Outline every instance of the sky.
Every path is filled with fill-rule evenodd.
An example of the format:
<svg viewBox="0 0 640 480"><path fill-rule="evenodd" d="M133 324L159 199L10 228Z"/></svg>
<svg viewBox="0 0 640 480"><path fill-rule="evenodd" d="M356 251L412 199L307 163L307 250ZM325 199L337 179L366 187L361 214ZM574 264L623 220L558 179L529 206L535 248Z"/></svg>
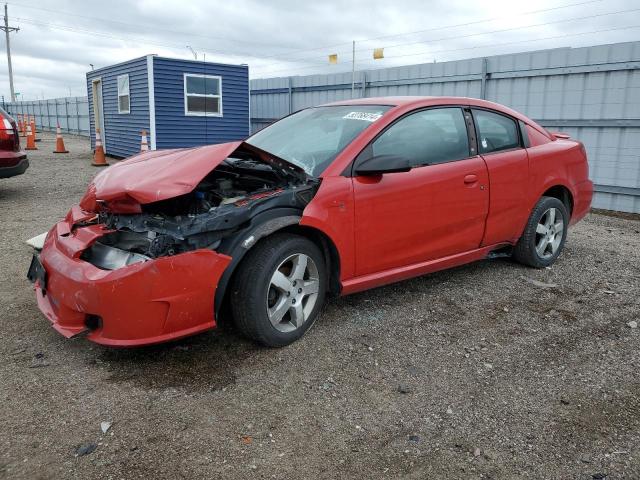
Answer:
<svg viewBox="0 0 640 480"><path fill-rule="evenodd" d="M20 27L19 32L10 34L15 89L24 100L86 95L85 73L93 67L98 68L149 54L178 58L203 60L235 64L249 64L250 78L260 78L352 71L352 41L356 41L355 70L435 62L560 47L577 47L640 40L640 0L539 0L535 2L515 0L350 0L314 2L295 0L256 1L166 0L10 0L8 4L10 26ZM0 39L0 94L9 99L9 84L4 35ZM373 48L384 48L384 59L373 60ZM329 64L329 54L338 54L338 64Z"/></svg>

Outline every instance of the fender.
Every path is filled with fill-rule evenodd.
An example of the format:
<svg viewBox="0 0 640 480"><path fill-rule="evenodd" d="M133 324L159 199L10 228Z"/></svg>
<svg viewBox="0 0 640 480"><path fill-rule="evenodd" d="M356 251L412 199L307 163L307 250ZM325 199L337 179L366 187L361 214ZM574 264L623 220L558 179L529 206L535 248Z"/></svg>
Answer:
<svg viewBox="0 0 640 480"><path fill-rule="evenodd" d="M216 252L231 256L231 262L225 270L218 283L214 301L214 314L217 319L230 280L235 270L248 251L257 244L258 240L286 227L299 224L302 216L302 210L294 208L275 208L262 212L251 219L249 225L223 241Z"/></svg>
<svg viewBox="0 0 640 480"><path fill-rule="evenodd" d="M530 216L537 203L546 191L554 187L563 187L567 189L572 198L567 200L572 201L575 205L576 193L575 188L568 186L565 182L561 181L556 177L547 177L542 187L535 191L532 195L529 202L527 219L518 230L519 234L517 238L513 239L511 243L515 244L522 234ZM571 216L573 217L573 212L571 212Z"/></svg>
<svg viewBox="0 0 640 480"><path fill-rule="evenodd" d="M529 207L529 212L531 212L543 194L552 188L557 187L562 187L569 191L571 198L567 199L574 203L577 197L575 186L571 185L564 181L563 181L556 177L547 177L542 186L535 193L535 195L532 199L531 205Z"/></svg>

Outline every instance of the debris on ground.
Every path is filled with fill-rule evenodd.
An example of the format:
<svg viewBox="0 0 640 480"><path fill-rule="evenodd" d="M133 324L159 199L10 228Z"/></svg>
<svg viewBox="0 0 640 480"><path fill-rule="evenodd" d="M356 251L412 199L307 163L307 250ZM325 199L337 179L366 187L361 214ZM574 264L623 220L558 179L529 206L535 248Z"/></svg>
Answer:
<svg viewBox="0 0 640 480"><path fill-rule="evenodd" d="M112 422L103 421L102 423L101 421L100 427L103 434L106 434L109 430L111 428Z"/></svg>
<svg viewBox="0 0 640 480"><path fill-rule="evenodd" d="M75 456L77 457L86 455L90 454L96 450L98 446L96 443L84 443L76 448L75 452Z"/></svg>
<svg viewBox="0 0 640 480"><path fill-rule="evenodd" d="M409 386L405 384L401 384L397 387L397 391L402 394L407 394L412 392L412 388Z"/></svg>
<svg viewBox="0 0 640 480"><path fill-rule="evenodd" d="M45 354L41 352L37 352L34 356L30 365L29 368L35 368L46 367L50 365L49 362L47 362L45 358Z"/></svg>
<svg viewBox="0 0 640 480"><path fill-rule="evenodd" d="M548 283L544 282L524 276L519 277L537 287L547 289L551 289L556 288L559 286L557 284L553 283Z"/></svg>

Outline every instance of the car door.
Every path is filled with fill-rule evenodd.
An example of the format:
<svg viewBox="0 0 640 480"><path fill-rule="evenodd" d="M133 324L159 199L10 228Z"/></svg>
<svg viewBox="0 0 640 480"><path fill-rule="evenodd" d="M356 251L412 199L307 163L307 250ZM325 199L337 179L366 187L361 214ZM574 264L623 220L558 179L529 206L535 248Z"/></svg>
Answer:
<svg viewBox="0 0 640 480"><path fill-rule="evenodd" d="M490 110L472 108L478 142L478 151L484 159L488 169L491 193L488 218L483 245L488 245L517 240L530 213L527 206L529 177L529 160L518 122L509 116Z"/></svg>
<svg viewBox="0 0 640 480"><path fill-rule="evenodd" d="M466 128L472 126L471 116L458 107L427 108L404 116L382 132L356 159L353 175L356 276L365 275L467 251L478 248L482 240L489 203L487 170L483 159L475 153L475 143ZM379 155L399 155L409 158L413 167L410 171L372 176L360 176L356 174L358 164L371 157Z"/></svg>

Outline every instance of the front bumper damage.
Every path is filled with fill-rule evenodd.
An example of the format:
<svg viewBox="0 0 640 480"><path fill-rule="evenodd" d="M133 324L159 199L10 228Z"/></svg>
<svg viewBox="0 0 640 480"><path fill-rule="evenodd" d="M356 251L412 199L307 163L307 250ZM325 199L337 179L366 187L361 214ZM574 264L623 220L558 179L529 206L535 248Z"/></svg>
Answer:
<svg viewBox="0 0 640 480"><path fill-rule="evenodd" d="M268 215L268 209L282 215L301 211L315 194L320 180L308 176L301 168L278 159L254 147L237 142L190 149L146 152L119 163L103 171L94 178L79 204L72 207L67 216L50 230L43 245L37 236L28 242L36 248L41 245L41 253L32 263L29 276L35 284L38 305L57 331L68 337L86 333L90 341L112 346L136 346L163 342L194 334L215 327L215 295L224 291L230 275L232 256L237 259L245 252L237 250L237 235L254 226L252 222Z"/></svg>
<svg viewBox="0 0 640 480"><path fill-rule="evenodd" d="M153 344L177 339L216 327L214 315L214 297L218 281L232 258L203 248L176 255L143 261L113 270L103 270L81 259L82 252L108 231L100 224L70 230L68 221L60 221L48 234L39 257L45 273L34 278L38 306L57 331L66 337L71 337L87 332L87 339L103 345L124 347Z"/></svg>

